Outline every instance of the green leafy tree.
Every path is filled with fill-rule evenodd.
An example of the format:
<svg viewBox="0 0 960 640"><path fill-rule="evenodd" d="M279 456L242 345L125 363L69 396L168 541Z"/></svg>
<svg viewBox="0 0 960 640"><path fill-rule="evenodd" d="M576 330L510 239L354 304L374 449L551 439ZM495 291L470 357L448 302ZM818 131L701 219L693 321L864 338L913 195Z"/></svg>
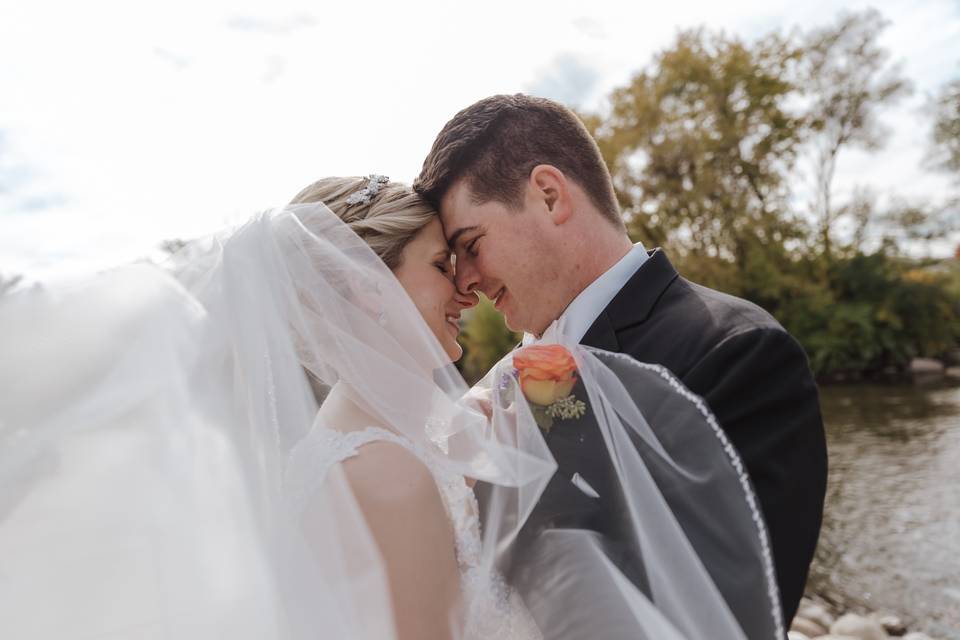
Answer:
<svg viewBox="0 0 960 640"><path fill-rule="evenodd" d="M649 245L665 245L680 269L689 279L750 299L772 312L804 344L817 374L864 373L902 365L916 355L937 355L959 341L960 311L948 277L936 271L930 262L905 259L898 246L932 243L955 226L948 207L898 200L881 209L873 192L859 187L845 203L835 202L833 184L837 160L846 149L880 149L886 133L880 119L883 109L908 92L909 84L878 42L887 22L875 11L841 15L832 25L785 37L775 34L753 42L699 30L684 32L625 86L613 91L603 112L581 114L607 161L631 235ZM817 185L811 211L798 204L791 190L799 161L811 154ZM883 241L879 249L869 240Z"/></svg>
<svg viewBox="0 0 960 640"><path fill-rule="evenodd" d="M656 56L652 64L611 95L609 114L586 114L585 123L591 129L612 172L619 200L633 236L652 245L667 245L676 256L724 259L741 275L755 261L751 254L778 247L795 234L794 222L787 213L787 176L802 138L802 122L787 109L786 103L795 90L787 70L796 64L801 53L787 41L775 35L750 45L736 38L696 30L681 33L673 45Z"/></svg>
<svg viewBox="0 0 960 640"><path fill-rule="evenodd" d="M815 200L813 206L818 229L818 245L828 261L833 258L835 228L840 220L865 213L856 200L839 207L833 200L833 184L838 158L843 150L853 148L876 150L882 147L888 131L879 120L880 110L910 92L910 86L897 66L888 64L889 52L879 45L879 37L888 25L879 12L871 9L860 13L842 13L834 25L814 29L801 38L803 54L799 82L803 89L804 101L809 104L806 117L814 153ZM862 218L854 223L862 224Z"/></svg>
<svg viewBox="0 0 960 640"><path fill-rule="evenodd" d="M459 369L469 384L473 384L484 376L498 361L518 344L523 335L511 331L506 326L502 316L485 297L481 297L480 304L464 313L463 328L460 338L460 342L464 349L464 355L458 363Z"/></svg>
<svg viewBox="0 0 960 640"><path fill-rule="evenodd" d="M938 241L946 237L951 233L960 230L960 211L957 206L957 202L948 201L938 205L925 201L911 201L896 197L887 209L876 216L879 222L880 232L885 239L895 242L900 246L910 245L916 249L925 249L924 253L929 257L932 253L932 246Z"/></svg>
<svg viewBox="0 0 960 640"><path fill-rule="evenodd" d="M935 120L933 130L933 141L934 147L932 158L937 166L942 169L954 173L960 180L960 79L953 81L944 87L935 100Z"/></svg>
<svg viewBox="0 0 960 640"><path fill-rule="evenodd" d="M951 274L932 266L918 266L915 261L899 258L892 243L886 243L874 253L835 258L828 271L828 286L796 296L785 303L781 319L786 327L804 346L810 358L812 368L820 376L874 374L891 367L901 368L916 356L936 357L944 355L960 342L960 296L951 287Z"/></svg>

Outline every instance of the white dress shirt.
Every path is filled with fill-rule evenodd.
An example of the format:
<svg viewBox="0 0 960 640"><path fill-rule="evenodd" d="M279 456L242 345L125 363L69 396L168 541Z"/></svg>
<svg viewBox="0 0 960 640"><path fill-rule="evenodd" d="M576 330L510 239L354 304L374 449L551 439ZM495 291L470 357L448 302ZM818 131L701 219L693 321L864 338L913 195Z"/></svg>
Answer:
<svg viewBox="0 0 960 640"><path fill-rule="evenodd" d="M554 328L567 338L579 343L595 320L649 257L642 243L637 242L627 254L583 290L569 305L545 333ZM523 339L523 345L528 345L539 339L532 334L526 333Z"/></svg>

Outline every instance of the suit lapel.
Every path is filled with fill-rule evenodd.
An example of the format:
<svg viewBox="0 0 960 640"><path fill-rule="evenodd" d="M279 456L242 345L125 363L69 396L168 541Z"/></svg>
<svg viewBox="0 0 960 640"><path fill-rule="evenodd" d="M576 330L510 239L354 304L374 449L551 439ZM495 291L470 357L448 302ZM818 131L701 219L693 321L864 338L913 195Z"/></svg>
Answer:
<svg viewBox="0 0 960 640"><path fill-rule="evenodd" d="M581 341L581 344L610 351L620 351L617 332L627 327L642 323L649 317L661 295L679 275L661 248L648 252L648 259L633 275L593 323Z"/></svg>
<svg viewBox="0 0 960 640"><path fill-rule="evenodd" d="M603 310L588 330L581 341L582 345L593 347L608 351L619 352L620 348L613 326L605 310Z"/></svg>

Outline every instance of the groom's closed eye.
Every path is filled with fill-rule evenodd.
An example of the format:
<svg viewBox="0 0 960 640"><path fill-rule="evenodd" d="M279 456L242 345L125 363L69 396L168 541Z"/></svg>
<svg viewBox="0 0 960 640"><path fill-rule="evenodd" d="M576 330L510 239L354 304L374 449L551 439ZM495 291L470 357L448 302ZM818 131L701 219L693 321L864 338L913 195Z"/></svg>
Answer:
<svg viewBox="0 0 960 640"><path fill-rule="evenodd" d="M479 240L484 236L478 235L471 240L466 243L465 249L468 254L473 257L478 257L478 244Z"/></svg>
<svg viewBox="0 0 960 640"><path fill-rule="evenodd" d="M448 239L448 243L451 249L455 251L464 247L462 246L473 239L468 234L480 230L479 226L476 225L457 229Z"/></svg>
<svg viewBox="0 0 960 640"><path fill-rule="evenodd" d="M460 255L462 259L474 259L478 257L480 245L482 244L481 240L486 236L482 231L477 233L466 235L462 238L456 251Z"/></svg>

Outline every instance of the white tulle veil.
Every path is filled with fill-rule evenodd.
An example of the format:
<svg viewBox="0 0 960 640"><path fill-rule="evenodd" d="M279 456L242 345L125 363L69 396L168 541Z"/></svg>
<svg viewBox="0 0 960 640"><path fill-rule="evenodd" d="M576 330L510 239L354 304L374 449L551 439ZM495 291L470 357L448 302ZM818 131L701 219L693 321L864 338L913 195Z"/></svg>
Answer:
<svg viewBox="0 0 960 640"><path fill-rule="evenodd" d="M569 348L578 366L577 394L588 406L584 420L602 436L611 482L601 488L604 498L617 495L617 538L539 517L553 486L566 481L513 375L511 355L470 391L392 273L360 238L322 204L290 205L258 215L245 224L189 246L163 268L144 264L120 268L68 288L26 291L0 299L0 622L0 637L62 638L390 638L395 636L383 561L343 475L336 469L319 479L316 471L327 452L310 444L316 419L325 388L343 384L377 421L478 483L483 495L483 566L493 580L503 573L521 594L546 638L783 638L776 588L762 516L740 462L704 403L661 368L566 342L561 334L544 337ZM471 602L464 603L468 628L451 629L451 637L469 634ZM479 408L478 397L489 398L491 420Z"/></svg>

